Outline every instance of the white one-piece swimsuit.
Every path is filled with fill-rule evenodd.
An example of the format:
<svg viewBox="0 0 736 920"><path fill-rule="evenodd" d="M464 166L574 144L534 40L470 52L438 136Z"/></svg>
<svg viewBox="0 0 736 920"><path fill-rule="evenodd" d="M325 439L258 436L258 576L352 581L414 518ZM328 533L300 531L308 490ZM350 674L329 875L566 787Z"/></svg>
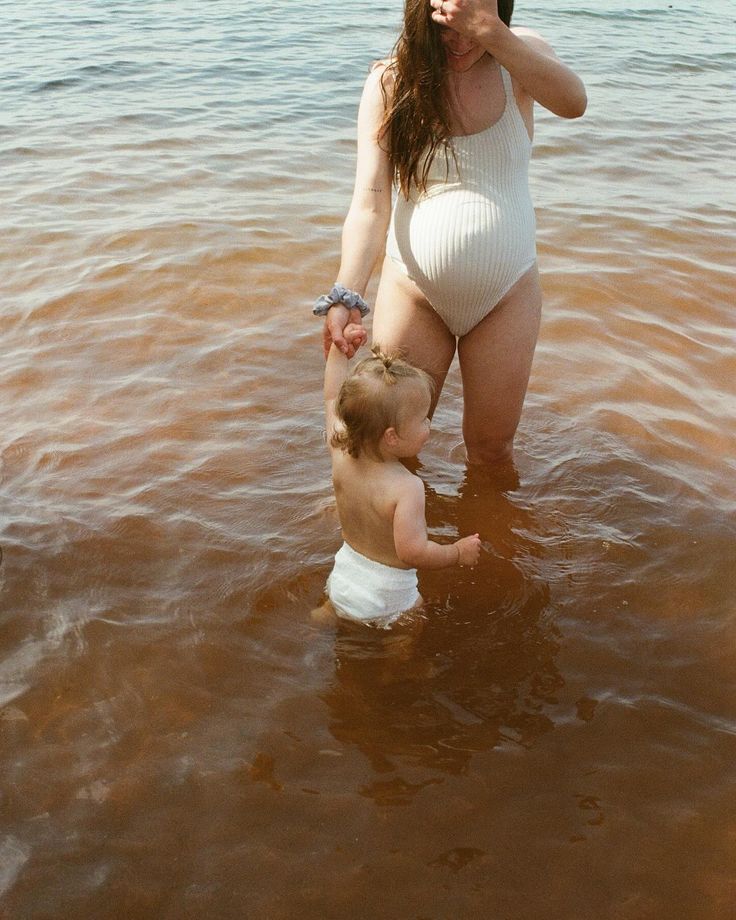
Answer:
<svg viewBox="0 0 736 920"><path fill-rule="evenodd" d="M495 123L480 133L451 137L452 152L436 154L430 167L425 194L414 188L408 200L399 191L394 205L386 246L387 255L419 288L453 334L461 337L476 326L536 261L535 216L529 188L528 173L532 146L526 126L515 101L510 74L500 67L505 96L505 110Z"/></svg>

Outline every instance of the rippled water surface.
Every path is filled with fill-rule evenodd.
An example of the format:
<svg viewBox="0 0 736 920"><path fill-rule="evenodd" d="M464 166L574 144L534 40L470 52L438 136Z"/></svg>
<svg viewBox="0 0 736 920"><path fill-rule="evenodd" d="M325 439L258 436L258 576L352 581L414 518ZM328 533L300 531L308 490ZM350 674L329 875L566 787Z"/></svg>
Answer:
<svg viewBox="0 0 736 920"><path fill-rule="evenodd" d="M516 22L536 26L587 81L590 103L584 120L568 123L540 113L532 173L546 305L513 475L472 474L462 460L459 377L451 374L419 472L427 483L429 528L439 540L480 529L486 550L477 569L421 575L427 622L413 645L371 631L316 628L310 621L340 539L322 436L318 328L307 306L333 279L352 178L356 103L368 64L389 51L400 12L397 2L77 0L54 5L0 1L0 314L2 421L0 428L0 916L10 918L366 918L420 920L726 920L736 904L736 725L734 288L734 8L730 2L517 2Z"/></svg>

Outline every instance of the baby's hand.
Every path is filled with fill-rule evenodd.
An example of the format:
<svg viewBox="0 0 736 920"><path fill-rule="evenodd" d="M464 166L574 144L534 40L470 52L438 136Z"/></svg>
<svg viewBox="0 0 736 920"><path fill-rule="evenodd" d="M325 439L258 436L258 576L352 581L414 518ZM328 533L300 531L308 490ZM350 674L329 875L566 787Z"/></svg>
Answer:
<svg viewBox="0 0 736 920"><path fill-rule="evenodd" d="M348 323L345 327L343 333L345 340L353 349L353 355L367 340L367 331L360 323Z"/></svg>
<svg viewBox="0 0 736 920"><path fill-rule="evenodd" d="M460 539L454 544L458 549L459 558L458 559L458 565L463 566L473 566L477 564L480 555L481 541L478 533Z"/></svg>

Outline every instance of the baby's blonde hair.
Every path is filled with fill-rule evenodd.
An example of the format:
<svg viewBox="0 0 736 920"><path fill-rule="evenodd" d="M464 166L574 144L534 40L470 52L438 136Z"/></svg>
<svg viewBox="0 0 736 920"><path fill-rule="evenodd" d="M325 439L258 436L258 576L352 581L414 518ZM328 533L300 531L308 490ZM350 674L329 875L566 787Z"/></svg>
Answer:
<svg viewBox="0 0 736 920"><path fill-rule="evenodd" d="M379 445L385 430L399 427L401 412L405 404L406 395L418 386L431 398L434 391L433 379L422 370L413 366L396 354L384 354L379 345L375 344L371 350L372 356L362 360L342 385L335 404L335 414L342 424L333 433L330 440L331 446L340 448L356 459L365 454L382 461Z"/></svg>

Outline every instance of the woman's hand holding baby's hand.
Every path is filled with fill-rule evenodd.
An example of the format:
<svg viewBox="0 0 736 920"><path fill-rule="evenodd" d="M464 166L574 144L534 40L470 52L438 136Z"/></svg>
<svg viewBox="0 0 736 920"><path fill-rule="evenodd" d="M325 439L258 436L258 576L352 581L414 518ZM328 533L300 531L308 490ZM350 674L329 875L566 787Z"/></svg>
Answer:
<svg viewBox="0 0 736 920"><path fill-rule="evenodd" d="M361 345L365 344L367 340L367 330L363 327L361 323L349 322L345 327L343 331L343 335L346 342L353 350L353 354L357 352Z"/></svg>
<svg viewBox="0 0 736 920"><path fill-rule="evenodd" d="M481 545L479 533L459 539L454 545L458 548L458 565L463 566L475 566L479 560Z"/></svg>
<svg viewBox="0 0 736 920"><path fill-rule="evenodd" d="M358 349L367 339L367 333L362 327L360 310L357 308L349 309L344 305L338 304L331 307L327 314L323 328L323 342L324 354L326 358L333 343L348 359L352 358ZM362 337L354 331L351 335L351 340L346 339L346 328L357 327L362 331Z"/></svg>

